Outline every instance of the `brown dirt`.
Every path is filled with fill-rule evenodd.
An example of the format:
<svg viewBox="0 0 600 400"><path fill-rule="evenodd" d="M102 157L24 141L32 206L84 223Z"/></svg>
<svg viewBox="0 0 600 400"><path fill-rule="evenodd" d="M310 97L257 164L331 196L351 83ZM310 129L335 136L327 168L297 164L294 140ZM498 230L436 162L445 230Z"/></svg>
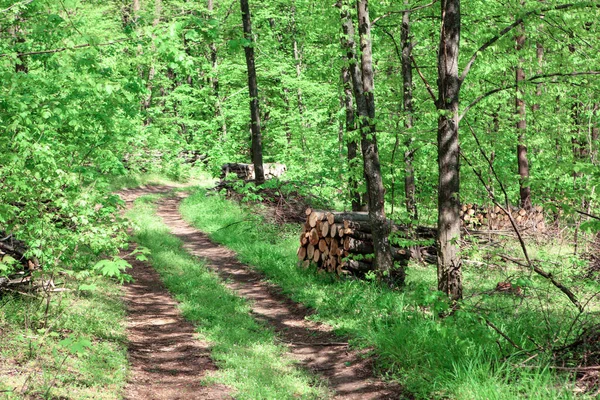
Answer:
<svg viewBox="0 0 600 400"><path fill-rule="evenodd" d="M127 326L128 344L128 356L131 366L129 382L125 389L124 399L139 400L148 400L201 399L205 400L222 399L231 399L227 388L221 385L204 386L200 381L217 368L210 358L210 348L208 343L196 339L194 326L183 319L177 306L177 302L170 296L156 272L146 263L133 260L130 272L134 279L133 283L125 285L124 298L128 313ZM129 207L135 198L145 194L169 192L169 187L151 187L121 192Z"/></svg>
<svg viewBox="0 0 600 400"><path fill-rule="evenodd" d="M365 352L350 350L343 340L333 334L330 327L305 319L311 313L303 306L293 302L280 293L279 289L265 281L264 276L238 261L234 252L210 241L206 235L192 227L183 220L178 211L179 203L186 195L181 192L159 202L158 214L170 228L173 234L183 241L185 249L194 255L206 260L208 266L216 271L227 282L227 286L249 301L252 307L253 315L258 319L274 327L282 341L288 345L290 354L304 366L327 380L329 387L335 392L334 399L389 399L410 398L399 386L386 383L374 377L373 370L373 359L366 356Z"/></svg>

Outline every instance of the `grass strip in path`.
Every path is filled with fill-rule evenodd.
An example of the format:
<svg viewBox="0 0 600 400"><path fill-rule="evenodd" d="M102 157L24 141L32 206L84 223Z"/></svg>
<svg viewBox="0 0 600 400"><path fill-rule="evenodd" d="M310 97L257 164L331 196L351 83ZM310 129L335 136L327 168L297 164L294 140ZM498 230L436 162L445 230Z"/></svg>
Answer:
<svg viewBox="0 0 600 400"><path fill-rule="evenodd" d="M277 343L274 332L252 318L248 303L223 286L216 274L207 269L206 265L185 251L180 240L169 234L169 229L154 216L156 196L139 198L127 215L135 224L135 241L151 250L151 261L168 289L179 302L184 317L195 324L202 337L212 344L211 355L219 368L208 380L222 383L237 391L233 394L236 399L317 399L328 397L327 389L307 373L297 368L292 360L286 356L284 347Z"/></svg>
<svg viewBox="0 0 600 400"><path fill-rule="evenodd" d="M157 213L162 218L173 234L184 242L184 247L192 254L206 260L208 266L228 282L227 287L251 302L253 316L274 327L282 341L289 345L289 352L306 367L327 379L329 386L334 392L334 398L348 400L395 399L404 398L402 389L398 386L384 383L373 376L372 359L364 352L350 351L347 344L340 341L331 331L331 327L306 320L307 312L305 308L291 301L280 293L279 289L267 283L262 275L238 261L234 252L209 240L207 236L186 223L179 214L178 207L181 199L186 195L178 192L178 197L173 196L159 202Z"/></svg>

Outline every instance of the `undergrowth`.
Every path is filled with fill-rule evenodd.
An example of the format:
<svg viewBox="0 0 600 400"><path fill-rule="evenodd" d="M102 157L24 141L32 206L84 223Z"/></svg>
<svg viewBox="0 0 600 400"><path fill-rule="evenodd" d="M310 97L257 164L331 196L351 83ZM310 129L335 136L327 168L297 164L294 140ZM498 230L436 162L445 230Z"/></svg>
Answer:
<svg viewBox="0 0 600 400"><path fill-rule="evenodd" d="M0 398L11 399L29 398L42 399L121 399L127 375L126 341L124 323L125 313L119 285L104 278L95 278L92 290L78 291L75 282L66 282L67 291L53 293L47 312L45 299L31 296L5 294L0 300Z"/></svg>
<svg viewBox="0 0 600 400"><path fill-rule="evenodd" d="M573 374L561 374L552 368L552 351L537 351L548 343L560 345L561 341L574 337L571 321L577 316L577 311L543 280L530 276L525 296L495 293L493 289L497 283L516 271L471 267L464 267L466 299L458 310L450 314L444 295L435 291L435 266L410 265L408 272L408 286L402 291L393 291L369 282L350 279L339 279L296 268L299 227L295 225L279 226L266 223L247 208L228 201L218 195L208 196L201 188L182 203L181 211L185 219L198 228L210 234L212 239L235 250L240 260L264 272L268 278L294 300L303 303L317 311L312 318L332 325L340 335L348 335L355 346L372 348L377 357L377 367L382 375L398 381L419 398L486 399L511 399L522 398L565 399L574 398L577 391ZM500 331L511 339L512 343L501 336Z"/></svg>
<svg viewBox="0 0 600 400"><path fill-rule="evenodd" d="M250 307L244 300L227 290L216 275L208 270L204 263L183 250L181 241L170 234L168 228L154 216L156 195L139 198L128 215L135 225L135 241L151 250L151 264L157 270L168 289L181 304L181 309L184 317L195 324L199 333L212 344L211 355L220 369L208 380L223 383L235 389L235 399L290 399L294 398L315 399L327 397L326 388L303 370L296 368L293 361L285 355L285 348L279 344L272 330L254 320L250 315Z"/></svg>

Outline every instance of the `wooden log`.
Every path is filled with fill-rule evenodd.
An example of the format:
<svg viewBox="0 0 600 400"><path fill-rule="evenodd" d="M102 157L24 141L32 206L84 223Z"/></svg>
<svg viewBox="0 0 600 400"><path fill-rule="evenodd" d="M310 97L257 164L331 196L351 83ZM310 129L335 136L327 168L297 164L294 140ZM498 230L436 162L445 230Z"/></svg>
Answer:
<svg viewBox="0 0 600 400"><path fill-rule="evenodd" d="M351 253L365 254L374 253L374 248L372 242L370 242L359 240L349 237L344 237L343 248Z"/></svg>
<svg viewBox="0 0 600 400"><path fill-rule="evenodd" d="M303 246L299 248L297 254L299 261L303 261L306 257L307 253L307 249Z"/></svg>
<svg viewBox="0 0 600 400"><path fill-rule="evenodd" d="M309 224L312 228L316 227L317 223L317 221L321 221L324 217L326 213L322 212L312 211L307 220Z"/></svg>
<svg viewBox="0 0 600 400"><path fill-rule="evenodd" d="M322 252L324 252L328 247L326 242L325 239L320 239L318 245L319 250Z"/></svg>
<svg viewBox="0 0 600 400"><path fill-rule="evenodd" d="M314 228L310 230L309 243L313 245L317 245L320 239L317 230Z"/></svg>
<svg viewBox="0 0 600 400"><path fill-rule="evenodd" d="M326 237L329 235L330 225L328 221L324 221L321 225L321 235L322 237Z"/></svg>
<svg viewBox="0 0 600 400"><path fill-rule="evenodd" d="M306 253L307 259L311 260L313 258L314 254L315 248L313 244L309 244L307 247L307 251Z"/></svg>
<svg viewBox="0 0 600 400"><path fill-rule="evenodd" d="M344 235L353 238L365 241L373 241L372 234L359 231L348 228L344 230Z"/></svg>
<svg viewBox="0 0 600 400"><path fill-rule="evenodd" d="M306 235L306 232L303 232L300 236L300 242L302 246L306 246L308 243L308 239Z"/></svg>
<svg viewBox="0 0 600 400"><path fill-rule="evenodd" d="M368 272L373 270L374 268L372 264L361 261L353 260L347 260L341 265L345 268L352 271L364 273Z"/></svg>
<svg viewBox="0 0 600 400"><path fill-rule="evenodd" d="M339 243L337 239L333 239L330 245L329 250L330 248L330 253L337 255L337 252L339 247Z"/></svg>
<svg viewBox="0 0 600 400"><path fill-rule="evenodd" d="M351 229L357 231L361 231L366 233L370 233L372 232L371 225L369 222L365 221L358 221L345 220L343 223L344 229Z"/></svg>
<svg viewBox="0 0 600 400"><path fill-rule="evenodd" d="M335 223L335 217L333 213L329 212L326 214L326 218L330 226L331 225Z"/></svg>
<svg viewBox="0 0 600 400"><path fill-rule="evenodd" d="M329 236L333 238L335 238L337 234L338 229L338 225L334 223L335 224L330 224Z"/></svg>
<svg viewBox="0 0 600 400"><path fill-rule="evenodd" d="M306 260L302 262L302 266L305 270L306 269L310 266L310 260Z"/></svg>
<svg viewBox="0 0 600 400"><path fill-rule="evenodd" d="M334 212L334 222L341 223L347 220L352 221L356 221L369 222L369 217L368 212Z"/></svg>
<svg viewBox="0 0 600 400"><path fill-rule="evenodd" d="M315 249L314 252L313 257L313 261L317 264L320 258L321 252L320 253L319 249Z"/></svg>

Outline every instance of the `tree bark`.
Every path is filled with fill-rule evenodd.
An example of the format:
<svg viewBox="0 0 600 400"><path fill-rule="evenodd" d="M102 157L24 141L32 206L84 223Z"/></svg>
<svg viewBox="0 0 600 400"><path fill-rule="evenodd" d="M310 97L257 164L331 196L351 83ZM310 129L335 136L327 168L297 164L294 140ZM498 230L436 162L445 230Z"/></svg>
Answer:
<svg viewBox="0 0 600 400"><path fill-rule="evenodd" d="M382 180L376 135L374 92L374 73L372 63L372 54L370 24L368 8L368 0L357 0L358 23L360 38L361 60L362 90L364 99L363 106L358 108L358 114L360 119L361 143L364 171L367 187L367 194L369 218L372 226L373 242L375 253L375 267L381 279L390 282L393 271L393 262L388 235L390 228L386 221L384 206L385 202L384 197L385 191ZM404 271L400 270L395 279L401 286L404 282Z"/></svg>
<svg viewBox="0 0 600 400"><path fill-rule="evenodd" d="M358 161L357 156L357 152L358 148L357 143L352 137L347 137L347 158L349 169L349 174L348 181L350 193L352 211L361 211L363 207L360 194L358 191L358 181L352 172L354 164ZM356 111L353 102L353 94L351 74L348 67L344 66L342 70L342 75L344 90L345 124L345 130L348 136L352 136L352 134L356 129L356 123L355 119Z"/></svg>
<svg viewBox="0 0 600 400"><path fill-rule="evenodd" d="M417 207L415 197L415 185L414 168L413 163L415 150L411 148L413 140L411 130L413 126L413 98L412 94L413 84L411 56L412 51L412 47L410 35L410 13L407 0L405 0L404 5L407 10L403 13L401 30L402 58L401 62L402 66L403 88L403 108L405 119L405 125L407 136L405 143L406 149L404 154L405 172L405 197L406 209L411 219L415 221L418 219Z"/></svg>
<svg viewBox="0 0 600 400"><path fill-rule="evenodd" d="M215 101L215 116L217 120L222 119L221 128L221 140L225 141L227 134L227 127L224 115L223 116L221 101L219 95L218 63L218 54L215 42L211 41L209 45L211 68L211 84ZM208 17L211 18L214 10L214 0L208 0L207 7Z"/></svg>
<svg viewBox="0 0 600 400"><path fill-rule="evenodd" d="M362 78L360 69L358 67L358 58L356 54L355 31L351 15L348 8L348 4L339 0L336 5L341 11L342 28L343 34L341 38L342 48L346 51L346 55L348 62L348 66L344 68L342 73L344 88L346 116L346 131L351 137L347 138L348 160L348 165L350 170L349 183L352 211L360 211L364 209L364 204L358 191L358 179L351 173L357 163L358 147L357 141L352 137L357 128L356 117L356 109L365 101L362 89ZM353 95L356 103L356 108L353 102Z"/></svg>
<svg viewBox="0 0 600 400"><path fill-rule="evenodd" d="M516 84L516 92L515 101L516 113L518 118L516 123L518 142L517 147L518 170L520 177L519 183L520 191L520 207L528 210L532 208L531 198L531 193L529 183L529 166L527 152L527 148L525 142L527 128L526 117L526 106L523 97L525 93L523 87L523 83L525 79L525 75L522 64L525 62L520 56L515 72ZM521 52L524 46L526 40L524 23L520 23L518 33L515 39L517 53Z"/></svg>
<svg viewBox="0 0 600 400"><path fill-rule="evenodd" d="M248 0L240 0L244 35L247 42L244 49L245 53L248 75L248 83L250 100L252 155L252 161L254 165L256 184L262 184L265 180L264 175L262 151L262 143L260 119L260 114L257 81L256 74L252 31L251 26L251 18L249 8Z"/></svg>
<svg viewBox="0 0 600 400"><path fill-rule="evenodd" d="M439 112L438 125L438 165L439 173L438 196L438 289L454 300L462 299L462 285L461 266L462 262L458 253L458 242L460 238L459 195L459 157L458 114L460 83L458 73L458 63L461 25L460 0L441 0L442 23L438 56L438 94L437 107Z"/></svg>

